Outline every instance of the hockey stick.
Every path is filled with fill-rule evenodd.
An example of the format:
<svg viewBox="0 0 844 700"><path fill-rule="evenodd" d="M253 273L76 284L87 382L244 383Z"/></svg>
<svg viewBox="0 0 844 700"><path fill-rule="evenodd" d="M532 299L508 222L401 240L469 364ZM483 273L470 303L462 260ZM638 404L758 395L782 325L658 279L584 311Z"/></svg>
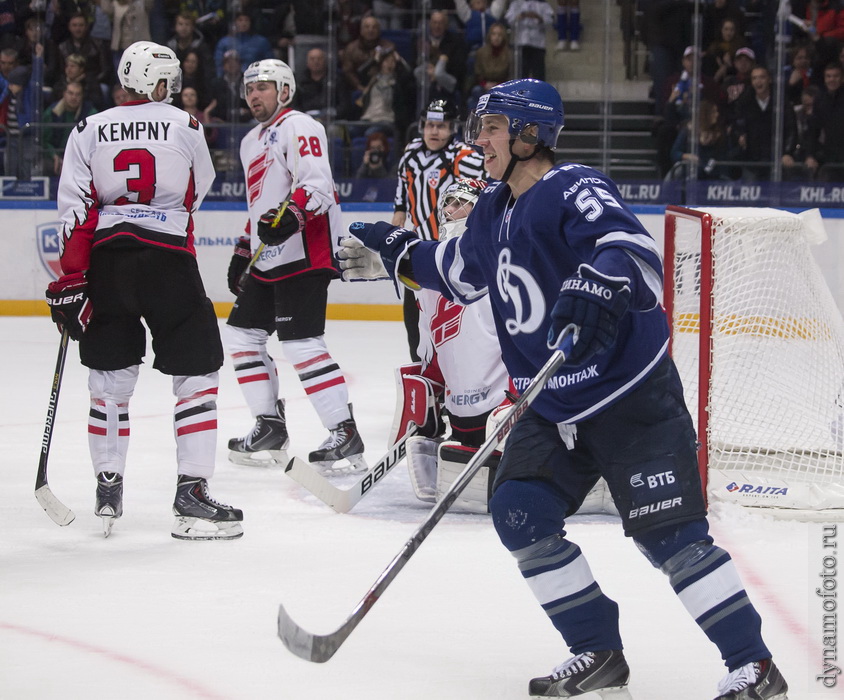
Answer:
<svg viewBox="0 0 844 700"><path fill-rule="evenodd" d="M294 154L294 159L290 192L287 199L280 205L278 213L273 221L272 226L277 227L282 217L290 203L291 199L297 188L298 184L299 152L298 139ZM242 289L250 274L252 268L259 258L267 245L261 242L238 281L238 288Z"/></svg>
<svg viewBox="0 0 844 700"><path fill-rule="evenodd" d="M397 464L403 459L406 453L406 440L417 432L417 426L411 423L405 435L390 448L384 457L362 475L353 485L346 489L338 487L314 468L297 457L292 458L285 469L285 473L338 513L347 513Z"/></svg>
<svg viewBox="0 0 844 700"><path fill-rule="evenodd" d="M35 497L39 503L51 519L60 526L69 525L75 518L75 514L55 497L48 484L47 475L47 465L57 406L67 352L69 335L66 328L62 333L53 382L48 406L35 487Z"/></svg>
<svg viewBox="0 0 844 700"><path fill-rule="evenodd" d="M573 345L575 328L570 325L558 348L533 379L524 392L508 411L494 434L488 437L450 487L433 508L431 512L389 564L343 624L333 632L323 635L310 633L295 623L283 606L279 605L278 620L278 635L289 650L301 658L318 663L324 663L332 657L373 606L445 514L497 446L509 433L516 422L527 409L565 360Z"/></svg>

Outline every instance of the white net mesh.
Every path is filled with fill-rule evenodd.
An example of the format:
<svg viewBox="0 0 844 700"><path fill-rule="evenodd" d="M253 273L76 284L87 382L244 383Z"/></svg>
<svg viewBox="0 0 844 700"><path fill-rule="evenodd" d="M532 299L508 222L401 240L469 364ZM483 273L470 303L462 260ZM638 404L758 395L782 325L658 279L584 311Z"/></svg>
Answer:
<svg viewBox="0 0 844 700"><path fill-rule="evenodd" d="M683 380L687 403L697 423L701 423L698 407L700 385L707 382L709 498L733 500L747 504L802 508L844 507L844 322L810 250L808 232L800 217L782 211L712 210L711 334L702 329L712 348L708 376L699 377L701 287L707 287L708 264L701 265L702 221L675 216L673 284L673 354Z"/></svg>

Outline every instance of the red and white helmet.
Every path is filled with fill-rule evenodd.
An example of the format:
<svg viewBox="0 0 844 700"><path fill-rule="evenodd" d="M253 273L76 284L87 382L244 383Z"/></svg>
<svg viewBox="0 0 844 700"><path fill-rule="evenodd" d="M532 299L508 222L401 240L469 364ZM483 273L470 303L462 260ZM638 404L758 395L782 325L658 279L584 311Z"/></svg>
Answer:
<svg viewBox="0 0 844 700"><path fill-rule="evenodd" d="M249 84L255 82L274 82L278 92L278 102L280 106L284 107L291 103L296 91L296 85L294 73L288 65L279 59L264 59L250 64L244 72L241 97L245 96L245 87ZM289 86L289 92L286 100L282 101L282 92L285 85Z"/></svg>
<svg viewBox="0 0 844 700"><path fill-rule="evenodd" d="M438 205L439 240L445 240L462 234L466 229L465 223L468 216L471 212L480 194L488 184L484 180L462 178L450 185L439 198Z"/></svg>

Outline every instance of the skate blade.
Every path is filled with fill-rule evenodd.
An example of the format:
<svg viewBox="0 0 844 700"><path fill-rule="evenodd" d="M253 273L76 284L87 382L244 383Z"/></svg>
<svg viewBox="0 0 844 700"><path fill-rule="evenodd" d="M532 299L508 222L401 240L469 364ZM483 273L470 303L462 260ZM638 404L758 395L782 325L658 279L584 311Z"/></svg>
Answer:
<svg viewBox="0 0 844 700"><path fill-rule="evenodd" d="M603 700L634 700L627 687L621 686L623 687L612 688L608 688L604 690L595 691L598 696Z"/></svg>
<svg viewBox="0 0 844 700"><path fill-rule="evenodd" d="M346 461L339 460L335 461L320 461L310 463L325 476L338 475L345 475L365 472L370 468L361 454L345 457Z"/></svg>
<svg viewBox="0 0 844 700"><path fill-rule="evenodd" d="M177 516L171 532L172 537L181 540L212 540L237 539L243 535L242 523L238 521L214 522L195 517Z"/></svg>
<svg viewBox="0 0 844 700"><path fill-rule="evenodd" d="M229 451L229 461L235 464L245 466L267 468L286 466L289 460L286 450L264 450L255 452L245 452Z"/></svg>
<svg viewBox="0 0 844 700"><path fill-rule="evenodd" d="M103 515L99 517L101 517L104 537L108 538L111 532L114 522L117 519L113 516L109 515Z"/></svg>

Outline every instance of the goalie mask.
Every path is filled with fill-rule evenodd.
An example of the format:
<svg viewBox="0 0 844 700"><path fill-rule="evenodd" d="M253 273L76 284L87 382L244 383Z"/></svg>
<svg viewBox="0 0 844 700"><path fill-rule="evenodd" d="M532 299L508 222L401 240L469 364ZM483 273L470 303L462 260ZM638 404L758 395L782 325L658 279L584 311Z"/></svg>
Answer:
<svg viewBox="0 0 844 700"><path fill-rule="evenodd" d="M449 186L440 197L438 205L439 240L446 240L460 235L465 231L467 219L473 208L480 194L485 189L487 182L480 180L463 178L458 180Z"/></svg>
<svg viewBox="0 0 844 700"><path fill-rule="evenodd" d="M275 82L278 94L278 103L281 108L291 104L296 91L295 77L290 67L282 61L277 59L265 59L250 64L244 73L241 88L241 98L246 98L245 89L248 84L255 82ZM285 85L290 89L287 98L282 102L282 92Z"/></svg>
<svg viewBox="0 0 844 700"><path fill-rule="evenodd" d="M171 95L181 91L182 73L179 61L172 49L149 41L141 41L130 45L123 53L118 68L118 77L123 88L152 99L152 93L161 80L166 80L167 92L164 102L171 102Z"/></svg>

